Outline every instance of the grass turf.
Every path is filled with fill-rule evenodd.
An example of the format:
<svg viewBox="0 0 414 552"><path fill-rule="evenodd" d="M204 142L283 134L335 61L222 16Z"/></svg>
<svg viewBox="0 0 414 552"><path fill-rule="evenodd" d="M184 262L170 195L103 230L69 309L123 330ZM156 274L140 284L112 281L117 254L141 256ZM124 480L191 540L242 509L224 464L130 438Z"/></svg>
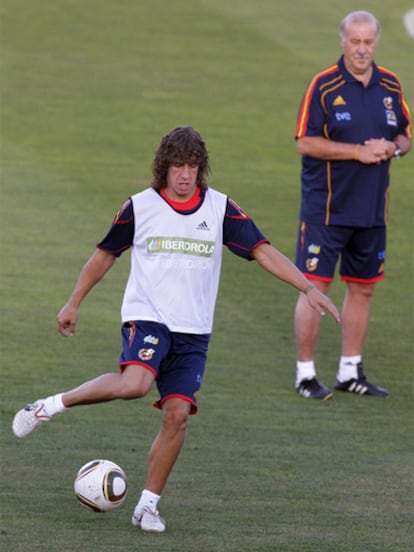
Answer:
<svg viewBox="0 0 414 552"><path fill-rule="evenodd" d="M337 29L344 12L343 3L321 0L310 3L200 0L167 2L160 0L93 1L3 0L1 11L2 104L1 109L1 294L2 300L1 373L1 456L2 486L0 547L9 551L45 550L67 552L90 550L237 551L408 551L412 548L413 414L412 404L413 308L411 217L413 156L393 163L392 186L386 280L377 287L365 356L368 374L392 393L386 401L337 394L328 404L303 400L293 392L294 350L292 316L296 293L255 266L226 253L207 372L200 397L200 414L191 420L189 437L159 505L170 526L166 535L143 535L130 526L129 516L145 477L146 453L157 430L160 415L149 406L155 395L135 403L114 403L73 410L22 442L11 435L10 424L16 410L36 397L72 387L87 378L115 368L119 349L119 307L128 266L127 254L83 304L76 340L62 340L55 330L55 316L71 290L80 269L126 196L147 186L154 149L164 133L175 125L192 124L204 135L211 155L211 185L229 193L250 213L276 246L293 258L299 195L299 161L292 138L298 102L312 73L339 57ZM95 457L108 457L126 469L131 490L124 506L109 515L90 514L76 503L72 490L73 477L82 464ZM414 105L414 86L411 64L412 39L403 31L402 18L410 3L396 0L392 11L369 0L364 5L379 17L384 27L377 60L400 75L410 104ZM325 320L317 357L321 380L332 386L340 343L339 328L329 319ZM331 293L339 305L344 287L338 282ZM360 8L352 1L346 10Z"/></svg>

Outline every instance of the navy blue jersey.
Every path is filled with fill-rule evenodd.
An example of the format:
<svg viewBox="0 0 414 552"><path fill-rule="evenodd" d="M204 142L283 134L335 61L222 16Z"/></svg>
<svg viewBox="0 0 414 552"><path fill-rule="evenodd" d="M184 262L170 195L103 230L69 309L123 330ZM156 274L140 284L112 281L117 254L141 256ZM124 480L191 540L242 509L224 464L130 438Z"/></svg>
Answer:
<svg viewBox="0 0 414 552"><path fill-rule="evenodd" d="M223 244L227 246L232 252L239 256L251 261L251 253L253 249L262 243L268 243L268 241L249 216L232 200L228 197L225 216L223 222ZM134 214L131 200L129 198L114 218L111 228L105 238L96 246L107 251L118 257L124 251L132 246L135 225L140 223L134 220ZM196 202L190 200L189 204L181 204L168 201L165 194L161 194L170 205L174 209L182 213L183 215L194 212L203 201L206 192L200 190Z"/></svg>
<svg viewBox="0 0 414 552"><path fill-rule="evenodd" d="M330 140L363 145L366 140L383 138L391 141L399 134L410 137L410 115L400 82L396 75L377 65L373 64L373 73L370 84L366 87L347 72L342 56L339 61L317 74L310 83L301 102L296 128L295 137L314 136L326 138ZM387 217L390 160L384 161L379 164L366 165L354 160L345 161L321 160L305 155L302 158L302 198L300 219L306 222L316 224L365 227L385 226Z"/></svg>

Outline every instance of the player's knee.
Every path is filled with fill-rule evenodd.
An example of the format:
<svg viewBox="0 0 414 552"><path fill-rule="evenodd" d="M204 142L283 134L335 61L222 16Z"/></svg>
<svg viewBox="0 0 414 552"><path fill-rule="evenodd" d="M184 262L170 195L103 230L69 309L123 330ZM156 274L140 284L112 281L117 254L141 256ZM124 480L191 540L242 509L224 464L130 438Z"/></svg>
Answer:
<svg viewBox="0 0 414 552"><path fill-rule="evenodd" d="M364 300L370 300L373 295L375 288L375 284L367 284L351 283L348 287L349 292L356 298L360 298Z"/></svg>
<svg viewBox="0 0 414 552"><path fill-rule="evenodd" d="M174 431L185 431L187 428L190 409L190 404L183 400L174 400L166 401L163 408L163 425L167 430Z"/></svg>

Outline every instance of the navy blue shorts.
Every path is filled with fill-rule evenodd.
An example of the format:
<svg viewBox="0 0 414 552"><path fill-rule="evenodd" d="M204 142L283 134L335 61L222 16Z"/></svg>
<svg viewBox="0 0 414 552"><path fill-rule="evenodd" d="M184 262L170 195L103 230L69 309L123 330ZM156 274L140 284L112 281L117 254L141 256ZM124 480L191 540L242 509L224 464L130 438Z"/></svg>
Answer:
<svg viewBox="0 0 414 552"><path fill-rule="evenodd" d="M160 400L153 405L161 409L164 401L175 396L191 402L191 409L190 414L195 414L198 409L196 395L200 389L205 369L210 334L198 335L172 332L163 324L147 321L131 321L122 325L122 343L123 349L119 361L121 370L128 365L134 364L143 366L153 373L160 396Z"/></svg>
<svg viewBox="0 0 414 552"><path fill-rule="evenodd" d="M386 244L386 227L366 228L341 227L309 224L302 222L299 229L296 254L296 264L300 271L308 278L328 282L333 281L336 266L340 256L340 265L339 270L342 280L365 283L374 283L384 278L384 271Z"/></svg>

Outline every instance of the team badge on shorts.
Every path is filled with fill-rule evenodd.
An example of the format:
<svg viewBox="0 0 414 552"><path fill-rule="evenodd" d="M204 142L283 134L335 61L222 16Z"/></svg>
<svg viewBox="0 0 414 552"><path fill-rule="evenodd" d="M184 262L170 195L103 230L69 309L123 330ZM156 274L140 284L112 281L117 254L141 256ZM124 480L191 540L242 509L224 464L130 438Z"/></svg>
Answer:
<svg viewBox="0 0 414 552"><path fill-rule="evenodd" d="M147 361L151 360L155 352L155 350L151 348L147 349L140 349L138 353L138 356L141 360L146 361Z"/></svg>
<svg viewBox="0 0 414 552"><path fill-rule="evenodd" d="M319 260L317 257L311 257L313 258L308 258L306 261L306 267L309 272L312 272L316 270L318 266Z"/></svg>

